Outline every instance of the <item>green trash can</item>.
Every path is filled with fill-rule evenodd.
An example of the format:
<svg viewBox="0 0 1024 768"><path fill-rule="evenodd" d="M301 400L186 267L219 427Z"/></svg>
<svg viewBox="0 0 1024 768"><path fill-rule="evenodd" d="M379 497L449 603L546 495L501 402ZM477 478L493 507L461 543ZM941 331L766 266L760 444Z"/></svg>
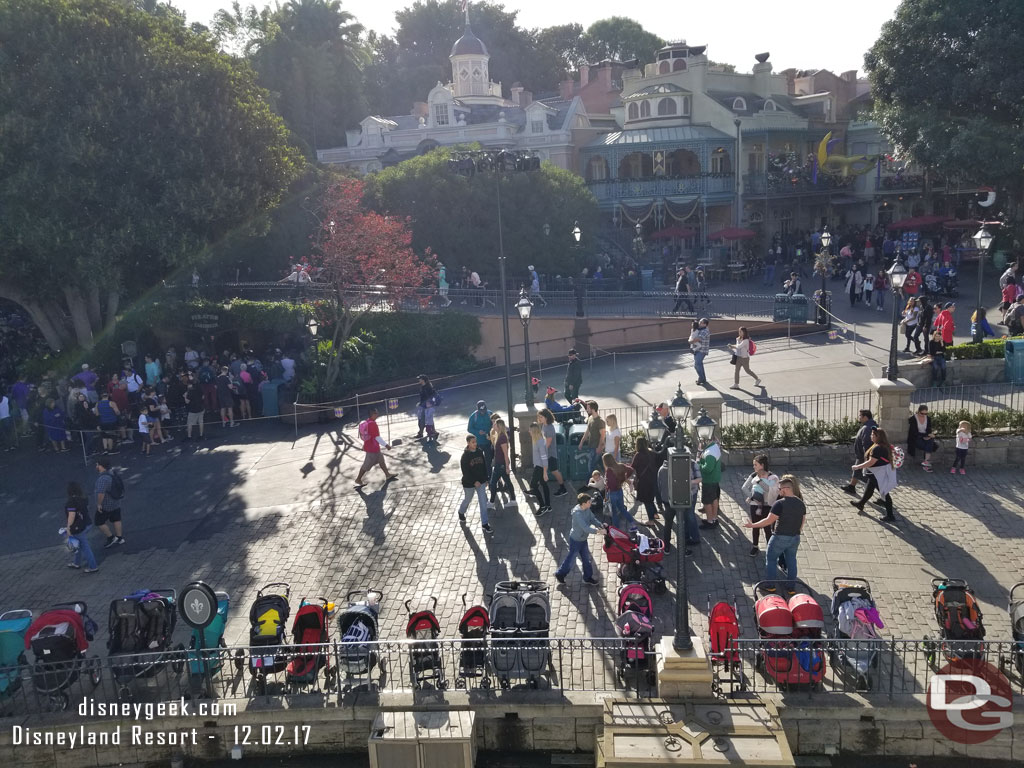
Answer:
<svg viewBox="0 0 1024 768"><path fill-rule="evenodd" d="M1024 339L1011 339L1006 341L1004 353L1005 363L1005 374L1007 382L1015 384L1024 384Z"/></svg>
<svg viewBox="0 0 1024 768"><path fill-rule="evenodd" d="M654 290L654 270L643 269L640 271L641 279L641 290L644 292L650 292Z"/></svg>
<svg viewBox="0 0 1024 768"><path fill-rule="evenodd" d="M784 322L790 318L790 296L787 294L776 294L774 302L773 317L773 322Z"/></svg>
<svg viewBox="0 0 1024 768"><path fill-rule="evenodd" d="M264 417L274 417L279 415L279 387L284 383L284 379L275 379L264 382L261 391Z"/></svg>
<svg viewBox="0 0 1024 768"><path fill-rule="evenodd" d="M590 459L593 451L587 446L582 451L578 448L580 440L586 431L586 424L574 424L569 427L567 452L569 459L565 472L570 480L575 483L588 480L590 473Z"/></svg>
<svg viewBox="0 0 1024 768"><path fill-rule="evenodd" d="M556 453L556 457L558 461L559 469L563 472L563 476L568 473L569 459L570 454L569 450L568 433L570 426L569 424L556 424L556 435L555 439Z"/></svg>
<svg viewBox="0 0 1024 768"><path fill-rule="evenodd" d="M794 323L806 323L808 318L808 301L806 296L802 294L795 294L790 297L789 312L789 319Z"/></svg>

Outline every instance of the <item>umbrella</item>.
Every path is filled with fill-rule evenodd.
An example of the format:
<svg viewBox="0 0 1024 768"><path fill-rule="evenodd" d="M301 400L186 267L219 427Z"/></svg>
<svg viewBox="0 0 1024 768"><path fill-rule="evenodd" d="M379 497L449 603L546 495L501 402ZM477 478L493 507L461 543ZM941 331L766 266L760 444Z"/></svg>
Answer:
<svg viewBox="0 0 1024 768"><path fill-rule="evenodd" d="M755 237L756 233L752 230L743 228L725 228L709 235L709 240L741 240Z"/></svg>
<svg viewBox="0 0 1024 768"><path fill-rule="evenodd" d="M693 236L697 233L693 229L681 227L677 225L672 226L658 231L651 235L651 239L687 238Z"/></svg>

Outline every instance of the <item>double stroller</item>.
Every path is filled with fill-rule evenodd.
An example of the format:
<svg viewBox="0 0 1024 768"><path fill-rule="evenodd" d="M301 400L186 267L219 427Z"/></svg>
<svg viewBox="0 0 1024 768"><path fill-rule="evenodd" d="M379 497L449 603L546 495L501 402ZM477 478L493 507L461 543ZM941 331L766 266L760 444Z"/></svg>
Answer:
<svg viewBox="0 0 1024 768"><path fill-rule="evenodd" d="M339 648L339 664L348 681L364 676L368 678L379 662L379 655L376 643L378 639L378 617L383 594L376 589L350 591L346 598L347 608L338 616L338 629L341 640Z"/></svg>
<svg viewBox="0 0 1024 768"><path fill-rule="evenodd" d="M250 623L248 669L254 680L256 692L260 695L266 695L268 675L280 673L288 666L289 659L285 648L287 623L290 615L290 587L286 582L267 584L259 590L250 610ZM236 654L236 666L240 669L244 662L245 652L240 649Z"/></svg>
<svg viewBox="0 0 1024 768"><path fill-rule="evenodd" d="M60 603L43 613L30 624L24 632L23 648L32 650L35 662L31 672L34 689L40 694L46 696L51 710L65 711L71 702L67 690L79 679L80 673L87 672L94 688L100 684L100 666L87 662L86 655L89 644L94 638L98 626L88 615L86 602Z"/></svg>
<svg viewBox="0 0 1024 768"><path fill-rule="evenodd" d="M1000 657L1000 667L1005 670L1009 663L1013 663L1018 675L1024 677L1024 582L1019 582L1010 589L1007 611L1010 619L1013 641L1009 658L1005 657Z"/></svg>
<svg viewBox="0 0 1024 768"><path fill-rule="evenodd" d="M550 619L550 605L547 585L542 582L530 581L524 582L506 581L497 583L490 605L491 625L491 660L493 669L502 688L508 688L513 680L525 680L530 687L537 688L541 676L547 668L550 658L548 642Z"/></svg>
<svg viewBox="0 0 1024 768"><path fill-rule="evenodd" d="M432 681L437 689L442 690L447 687L440 645L436 639L440 633L440 625L436 615L437 598L433 596L428 598L429 607L413 611L410 600L405 601L408 618L406 629L406 638L413 641L409 651L409 665L411 682L414 689L420 689L425 682Z"/></svg>
<svg viewBox="0 0 1024 768"><path fill-rule="evenodd" d="M333 682L335 670L330 663L330 654L326 646L329 642L329 619L331 605L324 597L314 601L302 600L296 613L292 628L293 644L290 651L285 680L290 691L295 692L316 684L320 670L324 670L325 683L329 689Z"/></svg>
<svg viewBox="0 0 1024 768"><path fill-rule="evenodd" d="M934 609L940 635L938 642L928 642L926 646L930 663L936 663L939 650L948 662L964 660L971 661L983 659L985 652L984 642L985 632L981 612L971 587L962 579L932 579Z"/></svg>
<svg viewBox="0 0 1024 768"><path fill-rule="evenodd" d="M108 623L109 636L107 645L111 659L111 670L114 681L119 685L118 694L119 700L129 700L132 696L130 685L134 680L154 677L169 664L175 674L181 674L185 663L184 645L180 644L172 650L171 642L176 623L176 594L173 589L157 590L143 589L111 602Z"/></svg>
<svg viewBox="0 0 1024 768"><path fill-rule="evenodd" d="M796 581L800 591L787 600L776 592L782 581L764 581L756 584L753 588L758 636L764 641L755 663L780 688L788 689L794 686L819 687L822 683L826 670L825 655L820 642L824 628L824 614L805 583Z"/></svg>
<svg viewBox="0 0 1024 768"><path fill-rule="evenodd" d="M640 582L649 590L657 594L664 594L666 590L666 581L660 564L664 557L664 541L641 534L635 528L628 533L609 525L605 531L603 549L609 563L618 563L617 573L621 583Z"/></svg>
<svg viewBox="0 0 1024 768"><path fill-rule="evenodd" d="M619 588L618 615L614 623L617 635L624 641L620 652L619 675L623 680L627 680L627 674L632 674L636 680L638 689L641 672L649 685L656 685L656 656L652 647L654 629L653 624L654 612L652 598L641 583L626 583Z"/></svg>
<svg viewBox="0 0 1024 768"><path fill-rule="evenodd" d="M874 682L872 674L877 674L882 639L876 630L884 626L880 620L869 582L865 579L854 577L838 577L833 579L833 592L830 611L833 621L835 638L843 642L836 643L832 651L832 660L836 670L847 670L854 675L856 688L860 690L871 690Z"/></svg>
<svg viewBox="0 0 1024 768"><path fill-rule="evenodd" d="M489 658L487 647L488 634L490 627L490 616L486 608L481 605L467 606L466 595L462 594L464 613L458 625L458 630L462 640L459 655L459 671L456 681L456 688L466 688L469 678L480 678L480 688L487 689L491 686Z"/></svg>
<svg viewBox="0 0 1024 768"><path fill-rule="evenodd" d="M9 700L22 689L22 670L27 664L25 653L25 634L32 621L32 611L21 609L0 613L0 703Z"/></svg>

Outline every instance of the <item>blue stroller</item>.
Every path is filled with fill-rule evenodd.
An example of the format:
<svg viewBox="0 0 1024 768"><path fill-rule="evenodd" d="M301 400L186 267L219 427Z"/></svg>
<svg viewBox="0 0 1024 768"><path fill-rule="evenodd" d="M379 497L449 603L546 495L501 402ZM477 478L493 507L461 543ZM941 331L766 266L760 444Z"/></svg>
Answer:
<svg viewBox="0 0 1024 768"><path fill-rule="evenodd" d="M224 639L225 626L230 607L230 598L227 592L219 591L215 593L217 600L217 612L211 623L204 630L202 640L198 629L192 630L188 656L189 670L192 680L202 679L206 673L204 669L204 660L211 676L221 669L226 660L226 645ZM205 691L205 695L212 696L213 691Z"/></svg>
<svg viewBox="0 0 1024 768"><path fill-rule="evenodd" d="M27 664L25 653L25 634L32 621L33 615L31 611L20 609L0 613L0 702L6 701L14 696L22 687L22 670Z"/></svg>

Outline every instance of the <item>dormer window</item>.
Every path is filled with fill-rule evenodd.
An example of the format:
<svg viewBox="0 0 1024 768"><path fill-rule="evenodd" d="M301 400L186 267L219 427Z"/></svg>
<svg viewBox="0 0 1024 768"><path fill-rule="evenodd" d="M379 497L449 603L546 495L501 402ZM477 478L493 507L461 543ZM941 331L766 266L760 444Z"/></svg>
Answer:
<svg viewBox="0 0 1024 768"><path fill-rule="evenodd" d="M646 101L641 102L640 109L640 118L650 117L651 113L651 102L648 100L644 100Z"/></svg>
<svg viewBox="0 0 1024 768"><path fill-rule="evenodd" d="M679 58L673 61L672 66L673 71L682 71L687 69L687 64L685 59Z"/></svg>
<svg viewBox="0 0 1024 768"><path fill-rule="evenodd" d="M544 129L544 119L535 119L531 121L531 133L538 134L543 133Z"/></svg>
<svg viewBox="0 0 1024 768"><path fill-rule="evenodd" d="M736 97L733 102L732 107L733 111L745 111L747 108L746 103L744 98L740 97Z"/></svg>
<svg viewBox="0 0 1024 768"><path fill-rule="evenodd" d="M629 104L628 109L628 119L633 120L638 119L639 115L639 109L638 104L634 102Z"/></svg>
<svg viewBox="0 0 1024 768"><path fill-rule="evenodd" d="M433 108L434 110L434 124L437 126L445 126L450 125L449 106L446 102L442 104L435 104Z"/></svg>
<svg viewBox="0 0 1024 768"><path fill-rule="evenodd" d="M664 60L659 63L658 74L668 74L671 70L671 64L668 60Z"/></svg>
<svg viewBox="0 0 1024 768"><path fill-rule="evenodd" d="M767 112L769 111L771 112L778 111L778 108L774 101L767 99L764 104L763 110Z"/></svg>
<svg viewBox="0 0 1024 768"><path fill-rule="evenodd" d="M663 98L658 103L657 110L658 116L664 116L675 115L677 112L677 105L674 99L668 98Z"/></svg>

